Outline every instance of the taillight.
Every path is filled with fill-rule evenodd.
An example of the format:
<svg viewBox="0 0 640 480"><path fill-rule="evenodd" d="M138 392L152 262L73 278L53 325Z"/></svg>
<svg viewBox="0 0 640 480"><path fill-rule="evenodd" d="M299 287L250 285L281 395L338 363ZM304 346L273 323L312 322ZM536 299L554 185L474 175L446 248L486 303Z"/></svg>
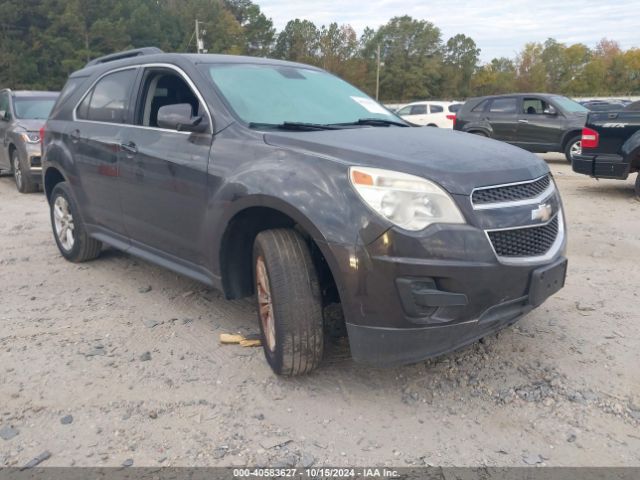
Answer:
<svg viewBox="0 0 640 480"><path fill-rule="evenodd" d="M599 144L599 135L597 131L585 127L582 131L581 148L597 148Z"/></svg>
<svg viewBox="0 0 640 480"><path fill-rule="evenodd" d="M447 116L445 117L453 122L453 126L455 126L456 120L456 114L449 114L451 115L445 115Z"/></svg>

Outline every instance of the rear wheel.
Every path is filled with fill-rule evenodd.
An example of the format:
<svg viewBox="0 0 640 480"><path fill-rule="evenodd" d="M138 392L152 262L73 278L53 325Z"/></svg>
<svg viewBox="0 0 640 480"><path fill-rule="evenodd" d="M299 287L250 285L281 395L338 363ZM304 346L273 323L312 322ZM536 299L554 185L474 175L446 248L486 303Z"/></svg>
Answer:
<svg viewBox="0 0 640 480"><path fill-rule="evenodd" d="M483 137L487 137L489 136L485 133L481 131L472 131L468 133L470 133L479 136Z"/></svg>
<svg viewBox="0 0 640 480"><path fill-rule="evenodd" d="M323 329L322 302L318 276L307 245L302 237L293 229L274 229L260 232L255 240L253 254L254 276L258 306L258 315L264 351L267 361L276 374L290 376L305 374L316 368L322 359L324 342Z"/></svg>
<svg viewBox="0 0 640 480"><path fill-rule="evenodd" d="M566 160L571 164L575 155L579 155L582 153L581 142L581 136L575 136L566 144L565 149L565 154Z"/></svg>
<svg viewBox="0 0 640 480"><path fill-rule="evenodd" d="M12 150L11 155L11 162L15 184L17 189L20 193L34 193L37 189L37 184L33 180L30 175L29 169L25 169L16 150Z"/></svg>
<svg viewBox="0 0 640 480"><path fill-rule="evenodd" d="M50 215L55 241L63 257L72 262L82 262L94 259L100 254L102 243L92 238L88 235L81 219L66 182L56 184L52 192L50 204Z"/></svg>

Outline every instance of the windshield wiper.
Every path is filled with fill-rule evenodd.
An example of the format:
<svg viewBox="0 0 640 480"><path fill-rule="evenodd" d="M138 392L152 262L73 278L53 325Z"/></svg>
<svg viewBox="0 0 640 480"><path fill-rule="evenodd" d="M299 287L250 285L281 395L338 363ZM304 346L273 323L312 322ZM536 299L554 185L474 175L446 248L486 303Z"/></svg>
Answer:
<svg viewBox="0 0 640 480"><path fill-rule="evenodd" d="M337 125L322 124L299 122L292 122L286 121L282 123L277 124L254 122L249 123L249 128L266 128L286 130L310 131L319 130L336 130L341 128Z"/></svg>
<svg viewBox="0 0 640 480"><path fill-rule="evenodd" d="M409 127L409 125L405 123L398 121L390 120L375 118L362 118L358 120L353 122L331 124L337 126L363 125L374 126L386 126L384 127L392 126Z"/></svg>

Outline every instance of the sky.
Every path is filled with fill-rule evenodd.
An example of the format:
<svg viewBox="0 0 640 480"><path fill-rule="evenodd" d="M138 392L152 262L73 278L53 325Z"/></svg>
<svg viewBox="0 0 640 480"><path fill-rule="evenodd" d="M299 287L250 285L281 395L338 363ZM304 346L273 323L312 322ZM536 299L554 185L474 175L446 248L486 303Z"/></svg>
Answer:
<svg viewBox="0 0 640 480"><path fill-rule="evenodd" d="M377 28L393 17L407 14L417 19L430 21L441 29L443 41L459 33L472 37L481 50L481 62L489 62L492 58L504 56L513 58L525 43L533 41L543 42L550 36L563 43L583 43L592 48L603 37L618 41L623 48L640 47L640 0L483 0L479 1L441 0L254 0L266 15L272 19L279 32L290 19L298 18L311 20L318 26L333 22L350 24L360 35L366 26Z"/></svg>

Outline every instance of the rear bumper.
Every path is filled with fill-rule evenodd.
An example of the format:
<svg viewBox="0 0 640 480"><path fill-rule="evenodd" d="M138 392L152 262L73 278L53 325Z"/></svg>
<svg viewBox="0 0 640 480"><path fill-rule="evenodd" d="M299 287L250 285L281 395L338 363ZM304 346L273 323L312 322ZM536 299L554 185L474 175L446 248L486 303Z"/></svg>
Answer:
<svg viewBox="0 0 640 480"><path fill-rule="evenodd" d="M630 162L626 161L623 156L615 154L584 154L575 155L572 162L572 168L575 172L598 178L621 179L626 179L630 171Z"/></svg>

